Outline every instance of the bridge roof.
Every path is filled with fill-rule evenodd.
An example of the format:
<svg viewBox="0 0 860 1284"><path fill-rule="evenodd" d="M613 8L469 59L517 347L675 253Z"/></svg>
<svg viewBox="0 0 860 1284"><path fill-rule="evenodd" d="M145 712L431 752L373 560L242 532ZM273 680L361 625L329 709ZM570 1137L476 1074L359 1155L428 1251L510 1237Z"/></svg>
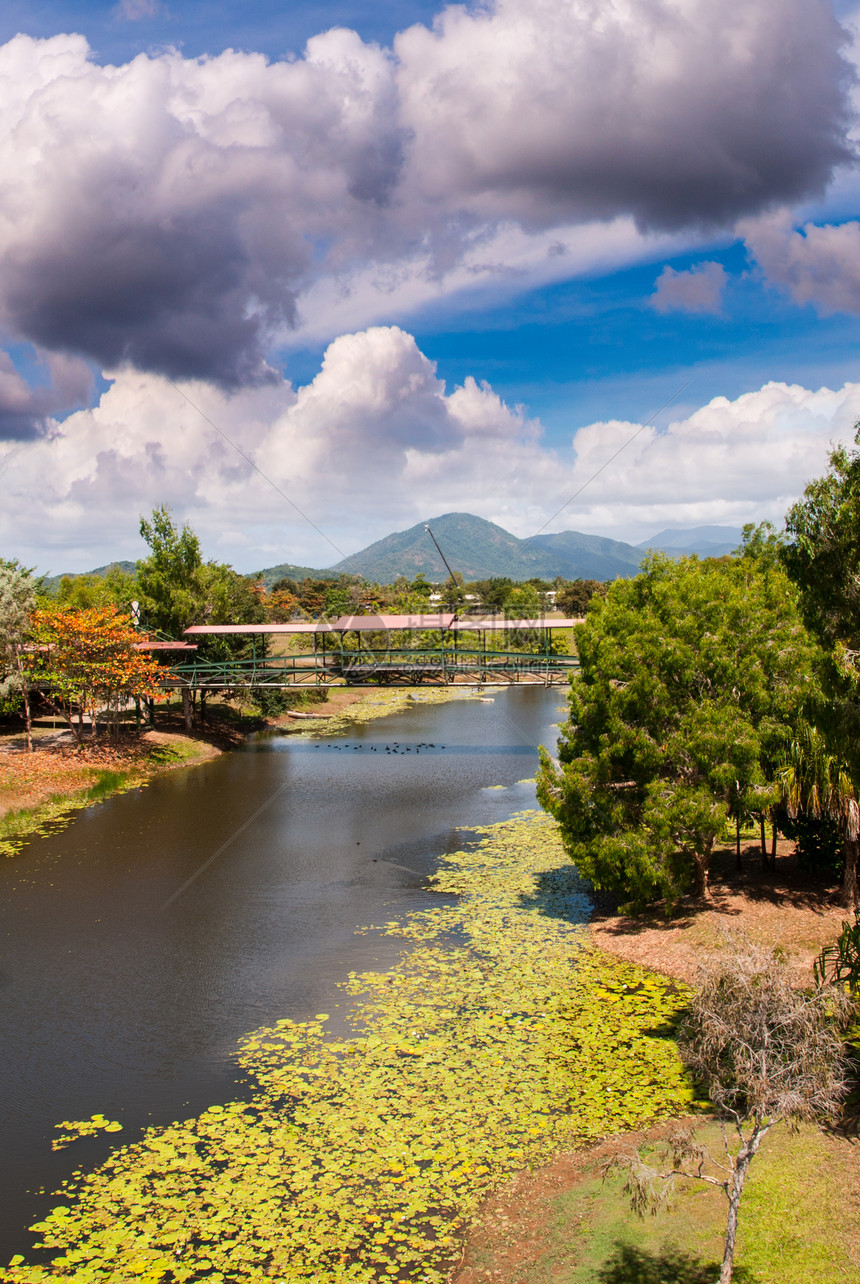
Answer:
<svg viewBox="0 0 860 1284"><path fill-rule="evenodd" d="M381 631L447 629L454 619L454 613L433 613L435 614L342 616L333 621L321 620L312 622L298 621L281 624L210 625L195 625L185 630L186 634L196 635L217 634L294 634L376 630Z"/></svg>
<svg viewBox="0 0 860 1284"><path fill-rule="evenodd" d="M409 630L443 630L451 627L455 617L453 612L442 613L399 615L386 614L341 616L332 625L338 631L354 631L375 630L380 631Z"/></svg>
<svg viewBox="0 0 860 1284"><path fill-rule="evenodd" d="M149 640L139 642L134 645L133 649L141 651L197 651L198 645L178 640Z"/></svg>
<svg viewBox="0 0 860 1284"><path fill-rule="evenodd" d="M508 619L499 616L482 618L474 617L455 618L453 612L445 613L402 615L385 614L341 616L334 620L296 621L281 624L269 623L260 624L196 625L185 630L186 635L222 635L319 634L350 631L445 630L458 631L501 631L521 629L570 628L582 622L582 618Z"/></svg>
<svg viewBox="0 0 860 1284"><path fill-rule="evenodd" d="M452 631L499 631L514 630L568 628L573 627L583 622L584 617L574 618L507 619L501 616L480 618L476 617L463 617L455 621L451 626Z"/></svg>
<svg viewBox="0 0 860 1284"><path fill-rule="evenodd" d="M254 634L282 634L327 633L335 630L331 621L297 621L283 624L272 623L225 625L200 625L192 626L184 631L187 634L197 635Z"/></svg>

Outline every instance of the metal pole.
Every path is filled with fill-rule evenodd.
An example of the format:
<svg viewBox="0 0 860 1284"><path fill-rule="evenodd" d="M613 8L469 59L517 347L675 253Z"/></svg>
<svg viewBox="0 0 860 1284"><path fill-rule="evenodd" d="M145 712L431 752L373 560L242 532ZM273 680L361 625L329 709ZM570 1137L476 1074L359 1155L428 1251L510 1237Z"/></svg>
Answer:
<svg viewBox="0 0 860 1284"><path fill-rule="evenodd" d="M439 545L429 525L425 523L425 530L430 536L454 584L456 584L455 575Z"/></svg>

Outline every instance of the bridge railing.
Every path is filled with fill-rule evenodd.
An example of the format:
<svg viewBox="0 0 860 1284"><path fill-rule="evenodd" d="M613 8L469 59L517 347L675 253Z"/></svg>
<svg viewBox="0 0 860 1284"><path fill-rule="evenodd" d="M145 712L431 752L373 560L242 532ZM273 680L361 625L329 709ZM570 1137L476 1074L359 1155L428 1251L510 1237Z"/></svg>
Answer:
<svg viewBox="0 0 860 1284"><path fill-rule="evenodd" d="M194 659L165 668L164 688L300 687L340 685L419 685L426 682L447 683L473 676L477 682L495 677L502 680L515 681L531 677L560 680L578 667L578 657L542 653L514 652L452 647L419 649L400 648L368 649L332 649L322 652L226 660Z"/></svg>

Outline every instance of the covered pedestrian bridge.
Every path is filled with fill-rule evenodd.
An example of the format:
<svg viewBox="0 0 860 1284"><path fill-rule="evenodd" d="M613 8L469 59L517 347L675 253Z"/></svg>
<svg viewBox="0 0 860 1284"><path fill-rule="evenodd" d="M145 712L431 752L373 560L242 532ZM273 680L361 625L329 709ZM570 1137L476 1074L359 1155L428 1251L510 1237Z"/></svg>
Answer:
<svg viewBox="0 0 860 1284"><path fill-rule="evenodd" d="M251 654L241 658L214 659L189 652L165 672L165 688L208 689L241 688L303 689L339 686L361 687L515 683L562 684L579 665L575 654L554 654L553 635L581 623L581 619L505 619L500 616L459 617L452 613L342 616L334 620L245 625L195 625L184 632L193 643L216 637L245 637L251 642ZM289 646L277 653L278 638L289 640ZM303 639L306 644L297 649L295 639Z"/></svg>

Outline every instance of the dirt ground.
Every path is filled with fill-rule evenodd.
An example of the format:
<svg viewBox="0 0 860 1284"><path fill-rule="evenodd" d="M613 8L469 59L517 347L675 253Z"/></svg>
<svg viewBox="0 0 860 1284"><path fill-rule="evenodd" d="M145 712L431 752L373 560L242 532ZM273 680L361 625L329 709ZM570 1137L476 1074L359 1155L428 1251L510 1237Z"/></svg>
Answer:
<svg viewBox="0 0 860 1284"><path fill-rule="evenodd" d="M838 887L822 886L799 871L792 841L779 840L775 870L763 870L759 845L742 846L742 870L738 871L733 847L715 852L712 869L710 902L687 898L668 919L658 910L635 917L597 912L590 927L596 947L647 968L693 983L700 963L725 947L725 933L738 929L760 944L782 947L801 981L809 979L814 959L822 947L837 937L843 920L852 916L838 904Z"/></svg>
<svg viewBox="0 0 860 1284"><path fill-rule="evenodd" d="M168 730L149 731L137 736L76 746L69 732L36 728L33 752L28 753L23 735L0 736L0 818L13 811L37 808L58 795L74 795L91 787L95 774L102 771L135 772L145 777L174 765L186 765L191 761L202 761L217 755L223 746L198 736L193 755L167 764L157 761L158 750L176 743L187 742L189 738L176 731Z"/></svg>

